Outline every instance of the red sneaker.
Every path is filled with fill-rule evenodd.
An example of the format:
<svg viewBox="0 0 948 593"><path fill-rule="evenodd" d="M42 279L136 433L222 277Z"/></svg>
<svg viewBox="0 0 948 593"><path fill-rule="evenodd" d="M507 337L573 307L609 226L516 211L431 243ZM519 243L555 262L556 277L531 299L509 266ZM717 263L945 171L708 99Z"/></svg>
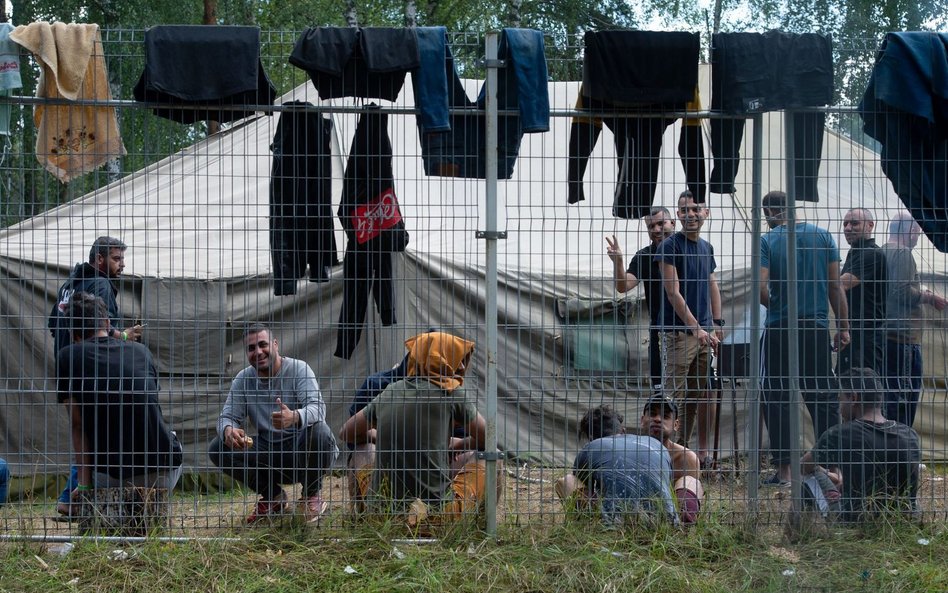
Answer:
<svg viewBox="0 0 948 593"><path fill-rule="evenodd" d="M259 500L251 514L247 517L246 522L252 524L264 520L270 520L282 514L286 511L288 506L285 492L281 492L275 500Z"/></svg>

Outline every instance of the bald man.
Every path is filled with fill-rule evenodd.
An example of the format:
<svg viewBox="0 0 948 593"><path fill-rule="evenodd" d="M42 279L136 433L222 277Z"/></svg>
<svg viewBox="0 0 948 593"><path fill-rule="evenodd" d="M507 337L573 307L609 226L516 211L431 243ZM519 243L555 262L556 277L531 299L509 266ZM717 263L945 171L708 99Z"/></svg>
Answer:
<svg viewBox="0 0 948 593"><path fill-rule="evenodd" d="M851 334L850 346L839 353L837 374L856 368L870 368L880 374L884 374L884 325L886 320L888 267L884 253L872 237L875 224L872 213L865 208L853 208L846 213L843 223L843 232L851 248L840 275L840 283L846 294L850 318Z"/></svg>
<svg viewBox="0 0 948 593"><path fill-rule="evenodd" d="M912 250L916 247L922 229L907 211L895 214L889 225L889 239L882 249L888 265L887 320L885 324L885 377L888 390L885 405L885 416L911 427L914 422L921 389L922 377L921 330L922 306L929 306L938 311L943 311L948 303L946 299L922 287Z"/></svg>

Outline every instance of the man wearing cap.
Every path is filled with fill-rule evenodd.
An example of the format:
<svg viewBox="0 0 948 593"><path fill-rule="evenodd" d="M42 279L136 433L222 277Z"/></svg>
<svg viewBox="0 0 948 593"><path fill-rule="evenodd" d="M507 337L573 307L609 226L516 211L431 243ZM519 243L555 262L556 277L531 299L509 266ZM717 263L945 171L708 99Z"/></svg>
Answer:
<svg viewBox="0 0 948 593"><path fill-rule="evenodd" d="M817 437L839 421L836 399L835 379L832 368L832 349L844 350L850 343L848 306L840 281L839 250L829 231L800 220L795 224L796 278L789 278L787 195L781 191L772 191L763 197L763 210L770 230L761 238L760 303L768 308L762 342L763 374L762 395L764 417L768 430L772 463L776 468L775 474L761 483L765 485L789 485L791 452L793 447L789 426L789 416L797 411L791 407L789 356L790 346L789 296L792 288L796 293L799 385ZM832 308L838 329L834 337L830 336L828 311Z"/></svg>
<svg viewBox="0 0 948 593"><path fill-rule="evenodd" d="M74 342L66 317L67 307L73 295L82 292L101 299L106 305L109 321L108 333L110 337L124 340L139 341L143 327L136 324L122 330L121 319L116 297L117 289L113 281L120 276L125 266L125 253L128 247L119 239L108 236L100 236L92 243L87 262L76 264L68 279L59 288L56 301L49 315L48 326L54 341L54 357L64 348ZM78 484L78 468L73 466L66 486L60 496L56 509L62 516L71 517L70 495Z"/></svg>
<svg viewBox="0 0 948 593"><path fill-rule="evenodd" d="M657 393L652 396L645 404L640 422L641 429L654 439L659 440L669 453L671 462L673 487L677 500L681 519L684 524L695 523L703 498L703 486L700 480L701 470L699 458L692 450L674 441L675 434L679 428L678 406L672 399Z"/></svg>
<svg viewBox="0 0 948 593"><path fill-rule="evenodd" d="M678 519L671 487L673 472L670 454L657 439L644 435L626 434L622 415L609 406L604 405L588 410L579 423L579 438L589 441L576 456L572 472L554 483L554 490L563 502L573 502L582 507L597 505L604 524L622 524L627 517L642 516L650 519L665 520L678 524Z"/></svg>
<svg viewBox="0 0 948 593"><path fill-rule="evenodd" d="M399 509L436 507L450 517L479 510L485 499L486 461L476 459L476 451L484 449L486 424L462 384L475 347L475 343L444 332L418 334L405 342L408 355L405 378L391 384L365 407L349 418L339 433L342 440L350 445L359 446L369 441L374 430L376 450L373 455L362 456L353 468L357 479L350 481L358 490L350 493L360 509L366 503L372 509L384 509L387 504ZM468 436L461 438L451 436L456 426L464 427Z"/></svg>

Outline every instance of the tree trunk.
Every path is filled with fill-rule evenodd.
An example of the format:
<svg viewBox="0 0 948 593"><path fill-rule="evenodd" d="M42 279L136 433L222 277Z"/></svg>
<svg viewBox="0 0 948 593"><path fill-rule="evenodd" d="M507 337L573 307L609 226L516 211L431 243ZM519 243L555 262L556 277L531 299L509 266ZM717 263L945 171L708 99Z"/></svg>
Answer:
<svg viewBox="0 0 948 593"><path fill-rule="evenodd" d="M522 19L522 0L508 0L508 26L517 28L521 27Z"/></svg>
<svg viewBox="0 0 948 593"><path fill-rule="evenodd" d="M714 16L712 32L714 34L720 32L720 28L722 13L722 6L723 0L715 0L714 9Z"/></svg>
<svg viewBox="0 0 948 593"><path fill-rule="evenodd" d="M204 0L204 7L203 24L208 25L217 25L217 0ZM207 135L210 136L220 132L220 126L219 122L211 120L207 120Z"/></svg>
<svg viewBox="0 0 948 593"><path fill-rule="evenodd" d="M405 27L409 28L413 28L417 26L417 5L415 0L405 0Z"/></svg>
<svg viewBox="0 0 948 593"><path fill-rule="evenodd" d="M346 7L344 13L344 17L348 26L351 27L358 27L359 25L355 2L355 0L346 0Z"/></svg>

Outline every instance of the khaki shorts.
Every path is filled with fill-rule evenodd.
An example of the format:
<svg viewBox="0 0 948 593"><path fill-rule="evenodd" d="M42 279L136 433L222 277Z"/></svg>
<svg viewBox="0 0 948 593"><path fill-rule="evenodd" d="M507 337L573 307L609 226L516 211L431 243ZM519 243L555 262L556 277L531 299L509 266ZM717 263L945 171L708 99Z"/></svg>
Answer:
<svg viewBox="0 0 948 593"><path fill-rule="evenodd" d="M666 395L671 396L677 401L693 400L700 397L706 397L711 384L711 347L701 345L697 337L682 331L661 333L661 347L663 366L663 385Z"/></svg>

